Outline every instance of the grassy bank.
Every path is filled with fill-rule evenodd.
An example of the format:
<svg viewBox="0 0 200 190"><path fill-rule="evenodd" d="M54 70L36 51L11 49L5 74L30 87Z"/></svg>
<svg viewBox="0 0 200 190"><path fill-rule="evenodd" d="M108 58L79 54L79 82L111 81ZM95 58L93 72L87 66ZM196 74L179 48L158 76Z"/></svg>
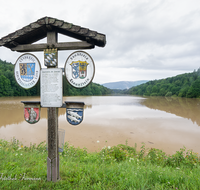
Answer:
<svg viewBox="0 0 200 190"><path fill-rule="evenodd" d="M140 151L136 151L136 147L130 147L127 145L120 145L112 147L104 147L101 151L93 153L88 153L86 149L81 149L65 144L64 152L60 154L60 172L61 180L55 183L46 181L47 173L47 152L44 142L37 146L33 145L29 147L25 147L18 142L8 142L0 139L0 189L82 189L117 189L121 190L136 189L190 189L199 189L200 185L200 161L197 154L182 148L173 155L169 156L160 150L156 149L150 149L146 150L144 144L140 149Z"/></svg>

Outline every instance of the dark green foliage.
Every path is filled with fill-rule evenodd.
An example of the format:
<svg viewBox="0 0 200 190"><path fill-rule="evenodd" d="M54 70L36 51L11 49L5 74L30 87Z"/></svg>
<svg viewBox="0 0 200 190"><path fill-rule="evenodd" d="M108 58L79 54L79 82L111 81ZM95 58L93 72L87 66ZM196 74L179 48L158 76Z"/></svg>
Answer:
<svg viewBox="0 0 200 190"><path fill-rule="evenodd" d="M131 88L124 93L134 95L153 96L167 96L165 97L174 96L192 98L200 98L200 67L198 70L191 73L187 73L164 79L158 80L150 81L144 84L139 85Z"/></svg>
<svg viewBox="0 0 200 190"><path fill-rule="evenodd" d="M94 83L90 83L87 87L80 89L75 88L73 87L69 84L68 83L64 75L63 78L63 95L66 96L80 96L87 95L85 96L102 95L106 95L111 94L111 90L99 84Z"/></svg>
<svg viewBox="0 0 200 190"><path fill-rule="evenodd" d="M14 75L14 65L5 61L0 60L0 97L9 96L40 96L40 85L39 81L38 84L32 88L27 90L19 86L16 81ZM78 89L74 88L68 84L65 77L63 75L63 95L65 96L84 95L90 95L88 96L97 95L104 95L111 94L111 90L101 85L93 83L82 89Z"/></svg>
<svg viewBox="0 0 200 190"><path fill-rule="evenodd" d="M200 78L197 78L192 84L188 90L187 93L187 97L190 98L199 98L200 96Z"/></svg>
<svg viewBox="0 0 200 190"><path fill-rule="evenodd" d="M34 87L28 90L25 89L19 86L15 80L14 73L14 65L5 61L0 60L0 96L39 96L40 94L40 90L39 83Z"/></svg>

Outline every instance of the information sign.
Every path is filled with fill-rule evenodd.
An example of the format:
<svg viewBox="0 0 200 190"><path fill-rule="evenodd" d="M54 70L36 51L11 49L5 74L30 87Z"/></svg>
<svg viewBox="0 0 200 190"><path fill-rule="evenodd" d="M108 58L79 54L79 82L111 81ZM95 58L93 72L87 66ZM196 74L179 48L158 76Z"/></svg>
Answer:
<svg viewBox="0 0 200 190"><path fill-rule="evenodd" d="M47 69L42 69L41 72L41 77L40 84L41 90L40 88L41 98L41 106L44 107L61 107L63 100L62 102L63 97L62 92L63 94L62 85L62 69L60 68L49 68Z"/></svg>
<svg viewBox="0 0 200 190"><path fill-rule="evenodd" d="M22 55L17 59L17 60L15 64L14 73L15 74L15 78L18 84L23 88L27 89L31 88L36 85L39 80L40 76L40 70L41 68L39 60L33 55L29 53L27 53Z"/></svg>
<svg viewBox="0 0 200 190"><path fill-rule="evenodd" d="M95 67L94 62L91 56L87 53L83 51L76 51L69 56L65 64L65 74L66 78L70 85L71 85L76 88L83 88L90 84L92 82L94 75L95 71Z"/></svg>

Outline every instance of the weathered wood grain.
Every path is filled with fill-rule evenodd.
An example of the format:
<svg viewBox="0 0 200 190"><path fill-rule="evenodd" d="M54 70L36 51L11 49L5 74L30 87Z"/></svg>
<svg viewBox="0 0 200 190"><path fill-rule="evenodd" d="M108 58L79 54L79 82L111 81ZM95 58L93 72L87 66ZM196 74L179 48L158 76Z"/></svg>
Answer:
<svg viewBox="0 0 200 190"><path fill-rule="evenodd" d="M52 44L45 43L47 44L31 44L23 45L19 45L10 49L13 51L22 52L32 52L43 51L44 49L51 48L57 48L59 50L70 50L87 49L93 49L95 46L93 44L85 42L62 42L58 43Z"/></svg>
<svg viewBox="0 0 200 190"><path fill-rule="evenodd" d="M15 44L10 42L14 41L22 45L28 45L27 47L31 47L29 45L41 39L45 37L49 31L55 31L58 33L74 38L78 40L84 41L89 43L92 42L92 45L96 45L100 47L104 47L106 44L106 36L103 34L88 29L71 23L65 22L63 20L59 20L55 18L47 17L45 17L40 19L35 22L31 23L23 28L11 33L4 37L0 39L0 46L4 46L11 49L11 50L18 51L19 48L22 53L25 49L20 46L15 49L16 50L12 49L15 48ZM63 45L61 49L62 50L67 50L68 50L68 46L66 49L63 49ZM88 40L88 37L90 37L90 40ZM88 47L87 48L83 48L83 49L87 49Z"/></svg>

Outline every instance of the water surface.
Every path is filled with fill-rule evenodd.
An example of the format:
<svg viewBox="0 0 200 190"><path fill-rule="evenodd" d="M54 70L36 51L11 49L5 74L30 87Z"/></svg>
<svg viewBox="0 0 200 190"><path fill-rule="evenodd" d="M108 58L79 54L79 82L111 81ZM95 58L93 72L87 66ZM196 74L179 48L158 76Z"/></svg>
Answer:
<svg viewBox="0 0 200 190"><path fill-rule="evenodd" d="M196 99L176 98L155 97L147 98L132 96L76 96L74 97L64 97L62 101L81 101L85 102L84 119L82 123L76 127L69 124L66 119L66 110L63 108L59 108L59 128L64 129L65 131L65 141L68 142L76 147L85 147L90 151L99 151L102 147L115 145L128 142L128 145L133 146L137 143L137 147L140 148L144 142L147 148L159 148L170 154L174 153L184 146L188 149L191 149L195 152L200 153L199 142L200 144L200 121L199 117L200 111L200 100ZM39 143L46 140L47 136L47 112L46 108L41 108L41 118L39 122L32 125L24 121L23 112L23 105L20 101L40 101L39 97L13 97L9 98L0 98L0 138L5 139L10 141L13 137L17 139L27 146L31 143Z"/></svg>

